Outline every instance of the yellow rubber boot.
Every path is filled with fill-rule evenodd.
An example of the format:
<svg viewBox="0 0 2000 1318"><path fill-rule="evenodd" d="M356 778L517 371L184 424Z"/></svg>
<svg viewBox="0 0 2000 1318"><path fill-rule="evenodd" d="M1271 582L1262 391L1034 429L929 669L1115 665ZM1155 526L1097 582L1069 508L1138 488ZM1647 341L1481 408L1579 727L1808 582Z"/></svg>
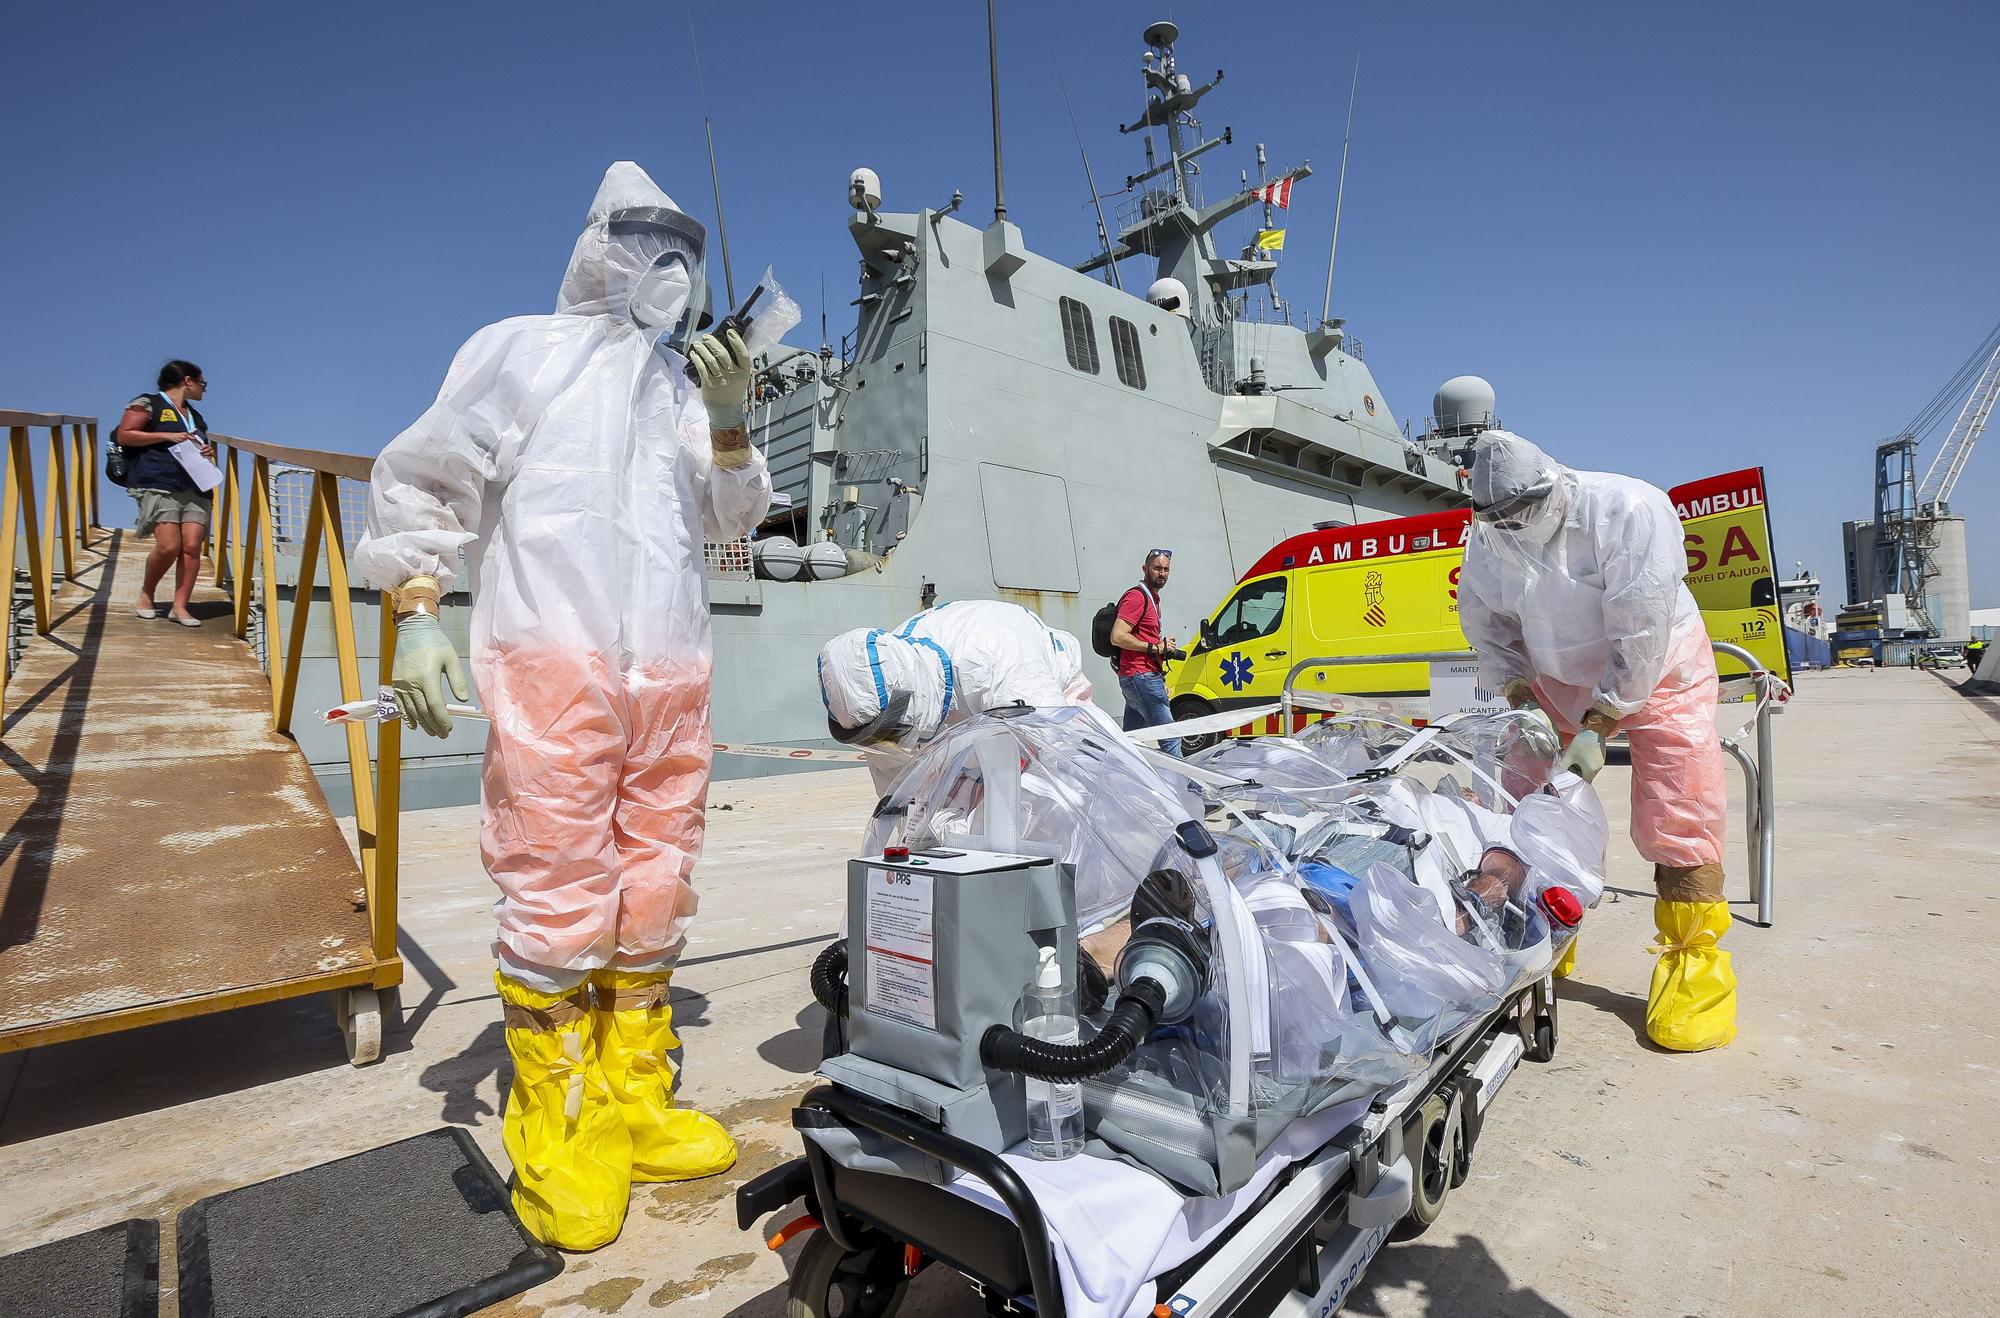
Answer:
<svg viewBox="0 0 2000 1318"><path fill-rule="evenodd" d="M702 1178L728 1170L737 1160L736 1144L720 1123L703 1113L674 1106L674 1091L680 1042L673 1030L668 994L671 972L634 972L606 969L592 973L594 995L593 1022L599 1054L632 1144L632 1180L639 1182L666 1182Z"/></svg>
<svg viewBox="0 0 2000 1318"><path fill-rule="evenodd" d="M1563 955L1553 969L1552 973L1554 977L1559 979L1569 977L1574 971L1580 935L1572 938Z"/></svg>
<svg viewBox="0 0 2000 1318"><path fill-rule="evenodd" d="M1731 927L1732 919L1726 901L1671 901L1661 898L1655 904L1658 961L1654 967L1647 1004L1646 1023L1648 1036L1662 1048L1685 1052L1703 1051L1727 1045L1736 1035L1736 982L1729 953L1717 947L1718 939Z"/></svg>
<svg viewBox="0 0 2000 1318"><path fill-rule="evenodd" d="M632 1144L603 1073L583 987L561 996L532 990L496 973L495 978L504 1006L504 1034L515 1071L503 1122L503 1142L514 1169L512 1201L523 1224L537 1239L564 1250L588 1252L617 1238L626 1215L632 1176Z"/></svg>

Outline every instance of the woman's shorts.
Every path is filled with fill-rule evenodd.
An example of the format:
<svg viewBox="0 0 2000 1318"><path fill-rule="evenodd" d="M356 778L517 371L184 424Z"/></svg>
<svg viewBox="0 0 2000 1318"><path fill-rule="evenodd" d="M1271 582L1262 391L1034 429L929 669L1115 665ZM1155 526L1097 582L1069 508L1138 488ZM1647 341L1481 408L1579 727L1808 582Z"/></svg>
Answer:
<svg viewBox="0 0 2000 1318"><path fill-rule="evenodd" d="M165 491L149 489L133 489L132 493L138 504L137 534L149 534L159 523L195 523L206 529L210 524L212 495L198 491Z"/></svg>

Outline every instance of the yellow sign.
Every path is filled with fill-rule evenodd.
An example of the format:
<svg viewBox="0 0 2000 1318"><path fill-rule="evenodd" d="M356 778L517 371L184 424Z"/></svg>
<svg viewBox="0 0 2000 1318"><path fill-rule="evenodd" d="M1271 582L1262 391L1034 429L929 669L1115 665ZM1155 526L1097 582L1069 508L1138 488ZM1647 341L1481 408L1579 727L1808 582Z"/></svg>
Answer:
<svg viewBox="0 0 2000 1318"><path fill-rule="evenodd" d="M1684 524L1684 540L1689 569L1686 581L1714 641L1733 643L1751 652L1767 669L1790 681L1761 467L1751 468L1675 487L1669 493ZM1719 665L1726 676L1742 667L1725 659Z"/></svg>
<svg viewBox="0 0 2000 1318"><path fill-rule="evenodd" d="M1286 230L1282 229L1261 230L1256 233L1255 247L1260 250L1274 251L1284 249Z"/></svg>

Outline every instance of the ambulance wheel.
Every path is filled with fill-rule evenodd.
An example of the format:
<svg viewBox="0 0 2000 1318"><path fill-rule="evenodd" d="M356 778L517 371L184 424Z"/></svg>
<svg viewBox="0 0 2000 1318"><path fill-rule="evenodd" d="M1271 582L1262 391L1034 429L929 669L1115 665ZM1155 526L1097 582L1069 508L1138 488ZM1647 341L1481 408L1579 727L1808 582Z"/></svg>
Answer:
<svg viewBox="0 0 2000 1318"><path fill-rule="evenodd" d="M1217 712L1215 706L1200 697L1185 696L1172 702L1170 709L1174 721L1179 722L1208 716ZM1221 740L1220 734L1211 733L1180 738L1182 756L1190 756L1212 747Z"/></svg>
<svg viewBox="0 0 2000 1318"><path fill-rule="evenodd" d="M824 1230L811 1232L791 1274L786 1303L786 1318L892 1318L902 1303L908 1281L894 1257L895 1252L885 1247L860 1253L846 1253Z"/></svg>
<svg viewBox="0 0 2000 1318"><path fill-rule="evenodd" d="M1463 1133L1456 1113L1447 1094L1434 1094L1424 1103L1407 1136L1406 1151L1414 1171L1411 1205L1400 1234L1406 1239L1422 1233L1438 1218L1453 1186L1455 1169L1462 1157Z"/></svg>

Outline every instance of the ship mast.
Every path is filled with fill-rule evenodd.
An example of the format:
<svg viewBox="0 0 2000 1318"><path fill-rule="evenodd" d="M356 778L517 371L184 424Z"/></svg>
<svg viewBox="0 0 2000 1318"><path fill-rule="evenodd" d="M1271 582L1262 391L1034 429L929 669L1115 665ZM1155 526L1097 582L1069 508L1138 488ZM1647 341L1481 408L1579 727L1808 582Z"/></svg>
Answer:
<svg viewBox="0 0 2000 1318"><path fill-rule="evenodd" d="M1217 203L1204 205L1197 184L1200 156L1234 140L1228 127L1216 138L1204 137L1194 112L1200 101L1222 81L1223 70L1199 87L1179 69L1175 46L1180 32L1173 22L1149 25L1142 36L1148 48L1141 60L1148 97L1141 117L1120 127L1121 133L1145 132L1148 168L1126 179L1127 191L1139 191L1135 217L1121 229L1116 245L1075 267L1086 274L1130 256L1147 255L1156 258L1158 276L1178 279L1190 292L1192 319L1213 328L1233 318L1229 296L1271 282L1276 266L1261 253L1236 259L1218 258L1212 233L1221 223L1263 200L1262 190L1245 187ZM1310 175L1310 162L1283 171L1267 181L1276 184ZM1152 147L1151 129L1166 129L1166 160L1156 161ZM1166 186L1143 187L1165 175Z"/></svg>

